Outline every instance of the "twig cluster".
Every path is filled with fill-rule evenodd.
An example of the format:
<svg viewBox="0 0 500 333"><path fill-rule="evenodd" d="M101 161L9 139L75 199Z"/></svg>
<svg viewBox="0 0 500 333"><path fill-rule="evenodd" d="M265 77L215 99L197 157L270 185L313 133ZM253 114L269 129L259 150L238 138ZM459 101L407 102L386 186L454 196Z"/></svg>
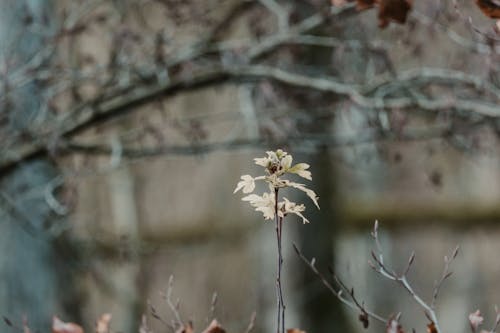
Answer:
<svg viewBox="0 0 500 333"><path fill-rule="evenodd" d="M83 131L135 110L141 105L157 105L164 110L158 100L189 90L216 86L230 82L236 85L243 83L268 104L284 104L290 98L281 99L276 97L282 86L335 95L336 99L374 112L373 131L383 130L385 137L405 137L407 133L380 121L389 111L414 108L439 114L452 111L447 126L450 130L435 134L447 137L451 132L461 136L453 118L465 119L472 122L487 121L500 117L497 105L500 100L500 88L494 78L498 70L492 62L488 80L472 71L441 68L421 68L408 71L394 71L395 65L389 53L391 45L383 41L355 39L351 40L315 33L321 30L327 31L331 22L340 22L358 14L355 4L342 1L343 5L326 8L311 7L310 16L298 15L301 11L291 3L272 0L248 0L225 7L209 8L208 13L218 10L226 13L220 17L203 20L210 27L188 46L179 39L165 33L164 27L149 26L137 7L117 13L106 7L108 2L90 1L65 9L61 25L54 31L33 20L27 8L26 32L36 29L47 36L45 45L24 63L15 65L8 58L0 75L0 105L0 135L1 141L0 172L35 155L49 153L110 154L116 152L100 138L95 142L83 142L75 137ZM189 138L189 144L178 147L166 143L162 130L146 121L129 133L119 135L120 154L126 157L137 157L181 152L195 154L205 151L204 118L172 121L171 125ZM318 71L302 70L301 55L294 50L319 46L331 51L353 50L366 53L373 60L382 59L384 66L379 74L370 74L361 81L353 83L339 75L329 75L326 68L318 67ZM2 124L1 119L9 119L17 90L37 82L43 83L43 109L28 132L18 132ZM67 57L54 57L63 51L66 43L76 43L92 29L108 30L113 30L108 59L104 61L86 52L82 54L75 50ZM461 36L446 25L412 9L411 19L440 30L460 47L474 45L472 52L489 53L488 57L498 56L499 49L496 39L486 43ZM262 33L255 31L257 37L231 38L230 28L244 18L251 18L257 10L270 22ZM175 1L164 7L176 24L180 24L176 18L191 13L196 22L203 11L199 3L187 1L181 4ZM124 22L128 15L137 15L144 23L143 30L112 26L114 21ZM246 141L246 145L263 145L270 139L281 139L276 133L268 137L261 136L266 129L258 125L258 138ZM228 149L237 144L242 138L231 136L214 145L212 149ZM276 55L290 54L291 63L275 61ZM154 138L157 144L137 144L143 137ZM144 9L164 2L145 0ZM250 118L261 119L268 116L255 111ZM331 136L317 144L334 144ZM250 98L246 103L262 103L258 99ZM94 93L84 94L89 86ZM70 104L63 103L70 94ZM434 95L431 87L440 92Z"/></svg>
<svg viewBox="0 0 500 333"><path fill-rule="evenodd" d="M408 279L408 274L414 262L415 257L415 253L411 253L406 266L402 273L398 273L388 266L384 260L384 256L380 242L378 232L378 222L376 221L371 235L374 241L375 249L371 251L372 260L367 261L373 270L383 277L387 279L395 282L408 292L410 296L422 309L427 319L429 320L428 329L430 333L439 333L443 332L441 329L436 311L436 301L443 283L451 276L450 266L451 262L455 259L459 251L458 246L453 250L450 256L444 256L444 266L442 274L436 282L434 287L431 301L427 302L420 296L415 291ZM367 309L364 303L356 296L352 287L350 289L330 268L331 279L327 279L315 266L315 262L314 258L309 260L302 254L298 248L294 245L295 250L299 256L306 264L319 278L329 291L333 294L344 304L350 308L359 312L359 319L365 328L369 325L369 318L387 325L387 331L396 333L402 332L402 328L399 323L400 313L385 317Z"/></svg>

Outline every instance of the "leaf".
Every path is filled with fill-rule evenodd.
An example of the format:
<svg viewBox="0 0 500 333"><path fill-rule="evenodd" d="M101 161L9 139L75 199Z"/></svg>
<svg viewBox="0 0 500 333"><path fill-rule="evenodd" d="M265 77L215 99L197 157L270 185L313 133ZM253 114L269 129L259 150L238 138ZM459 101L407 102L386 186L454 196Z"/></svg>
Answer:
<svg viewBox="0 0 500 333"><path fill-rule="evenodd" d="M484 319L481 314L480 311L481 310L476 310L476 311L470 314L469 315L468 319L471 326L474 330L474 331L483 323Z"/></svg>
<svg viewBox="0 0 500 333"><path fill-rule="evenodd" d="M434 322L430 322L427 326L427 333L438 333L437 329Z"/></svg>
<svg viewBox="0 0 500 333"><path fill-rule="evenodd" d="M179 327L175 333L192 333L194 332L193 325L191 322L188 322L188 323Z"/></svg>
<svg viewBox="0 0 500 333"><path fill-rule="evenodd" d="M361 323L363 324L363 328L366 329L369 327L369 319L368 315L364 310L363 312L359 314L358 318Z"/></svg>
<svg viewBox="0 0 500 333"><path fill-rule="evenodd" d="M363 10L371 8L379 1L377 0L357 0L357 10Z"/></svg>
<svg viewBox="0 0 500 333"><path fill-rule="evenodd" d="M331 5L334 6L338 7L346 5L349 2L346 0L331 0Z"/></svg>
<svg viewBox="0 0 500 333"><path fill-rule="evenodd" d="M112 317L112 315L108 313L106 313L101 315L96 323L96 333L109 333L110 322Z"/></svg>
<svg viewBox="0 0 500 333"><path fill-rule="evenodd" d="M147 317L144 315L143 314L141 324L139 328L139 333L152 333L152 331L148 326L147 321Z"/></svg>
<svg viewBox="0 0 500 333"><path fill-rule="evenodd" d="M308 164L304 163L299 163L295 165L287 170L287 172L296 174L301 177L310 180L312 180L311 172L309 171L305 171L310 167Z"/></svg>
<svg viewBox="0 0 500 333"><path fill-rule="evenodd" d="M249 175L243 175L240 182L238 182L237 186L234 191L233 194L237 192L241 189L242 189L243 193L251 193L255 188L255 182L253 177Z"/></svg>
<svg viewBox="0 0 500 333"><path fill-rule="evenodd" d="M216 319L213 319L211 323L209 325L202 333L226 333L226 332L220 325Z"/></svg>
<svg viewBox="0 0 500 333"><path fill-rule="evenodd" d="M475 1L477 5L483 13L485 15L491 18L496 19L500 19L500 0L475 0Z"/></svg>
<svg viewBox="0 0 500 333"><path fill-rule="evenodd" d="M295 328L291 328L293 329L287 329L287 333L306 333L305 331Z"/></svg>
<svg viewBox="0 0 500 333"><path fill-rule="evenodd" d="M3 319L6 324L7 325L11 327L13 326L13 325L12 321L7 318L8 317L3 316Z"/></svg>
<svg viewBox="0 0 500 333"><path fill-rule="evenodd" d="M386 331L386 333L404 333L402 327L395 318L390 318L387 324Z"/></svg>
<svg viewBox="0 0 500 333"><path fill-rule="evenodd" d="M84 333L83 328L78 325L74 323L67 323L60 320L57 316L53 316L52 329L52 333Z"/></svg>
<svg viewBox="0 0 500 333"><path fill-rule="evenodd" d="M287 155L283 157L280 162L281 166L284 170L286 170L290 169L293 159L291 155Z"/></svg>
<svg viewBox="0 0 500 333"><path fill-rule="evenodd" d="M290 201L285 197L284 196L284 201L279 203L280 209L284 214L294 214L302 218L302 221L304 224L309 223L309 220L302 215L302 212L305 211L305 206L302 204L297 205L296 203Z"/></svg>
<svg viewBox="0 0 500 333"><path fill-rule="evenodd" d="M379 21L379 27L383 28L387 27L390 22L394 21L401 24L405 24L408 13L412 9L412 4L411 0L380 0L379 7L378 17Z"/></svg>
<svg viewBox="0 0 500 333"><path fill-rule="evenodd" d="M242 201L248 201L252 207L255 207L255 210L263 213L265 219L271 220L274 219L275 211L275 205L274 196L270 193L265 193L261 196L254 194L252 194L242 198Z"/></svg>
<svg viewBox="0 0 500 333"><path fill-rule="evenodd" d="M319 197L315 194L315 192L305 187L305 186L306 185L293 182L287 182L286 185L300 190L302 191L311 199L318 209L320 209L318 202Z"/></svg>

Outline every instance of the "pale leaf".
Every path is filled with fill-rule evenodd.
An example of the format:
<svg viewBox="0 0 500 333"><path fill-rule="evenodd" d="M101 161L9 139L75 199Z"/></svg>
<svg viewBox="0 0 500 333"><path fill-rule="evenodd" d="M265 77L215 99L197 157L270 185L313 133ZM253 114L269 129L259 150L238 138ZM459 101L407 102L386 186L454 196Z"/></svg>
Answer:
<svg viewBox="0 0 500 333"><path fill-rule="evenodd" d="M244 193L251 193L255 188L255 180L252 176L248 175L245 175L241 176L241 180L242 179L237 185L233 193L235 193L242 189L243 194Z"/></svg>

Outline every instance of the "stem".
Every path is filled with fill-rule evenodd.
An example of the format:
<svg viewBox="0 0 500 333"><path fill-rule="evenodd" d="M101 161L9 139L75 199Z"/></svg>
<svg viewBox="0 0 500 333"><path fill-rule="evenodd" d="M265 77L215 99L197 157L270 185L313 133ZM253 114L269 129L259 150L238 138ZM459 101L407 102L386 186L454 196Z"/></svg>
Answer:
<svg viewBox="0 0 500 333"><path fill-rule="evenodd" d="M283 218L279 217L278 212L278 187L275 190L275 213L276 231L278 252L277 261L277 276L276 280L277 296L277 302L278 306L277 313L277 333L285 333L285 307L283 294L281 282L281 274L283 261L282 250L282 236Z"/></svg>

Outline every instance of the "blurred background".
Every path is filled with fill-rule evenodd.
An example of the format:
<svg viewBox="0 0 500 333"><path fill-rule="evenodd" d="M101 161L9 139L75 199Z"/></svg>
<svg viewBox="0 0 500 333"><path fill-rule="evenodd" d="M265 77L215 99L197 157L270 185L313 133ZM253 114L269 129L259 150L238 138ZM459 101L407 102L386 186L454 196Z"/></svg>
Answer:
<svg viewBox="0 0 500 333"><path fill-rule="evenodd" d="M101 313L113 314L113 332L137 332L143 313L154 333L170 330L151 314L152 308L168 323L173 315L164 300L169 278L173 274L173 299L179 299L179 314L201 331L214 315L229 332L245 332L254 311L256 333L275 330L275 227L232 193L241 174L259 175L261 168L253 164L253 158L265 156L265 150L285 149L298 161L310 164L314 181L308 184L320 196L320 212L304 197L288 194L307 206L308 225L289 217L285 224L285 298L288 327L299 327L308 332L363 332L357 313L341 306L292 250L292 242L327 275L330 266L369 308L386 317L401 312L404 329L427 330L425 314L400 286L376 274L367 264L374 246L370 235L375 219L380 222L380 238L387 263L398 272L403 271L413 250L417 255L407 277L422 298L431 302L435 283L442 274L444 259L459 244L461 249L451 268L453 272L437 299L437 313L444 331L462 332L469 331L468 314L481 308L487 328L493 325L499 296L500 200L499 136L500 126L500 47L495 2L484 0L382 0L378 1L274 0L221 0L199 1L159 0L2 0L0 10L0 315L19 326L25 317L33 331L48 332L53 315L81 324L89 333ZM369 332L384 331L385 325L370 321ZM213 293L217 293L217 305L212 309Z"/></svg>

